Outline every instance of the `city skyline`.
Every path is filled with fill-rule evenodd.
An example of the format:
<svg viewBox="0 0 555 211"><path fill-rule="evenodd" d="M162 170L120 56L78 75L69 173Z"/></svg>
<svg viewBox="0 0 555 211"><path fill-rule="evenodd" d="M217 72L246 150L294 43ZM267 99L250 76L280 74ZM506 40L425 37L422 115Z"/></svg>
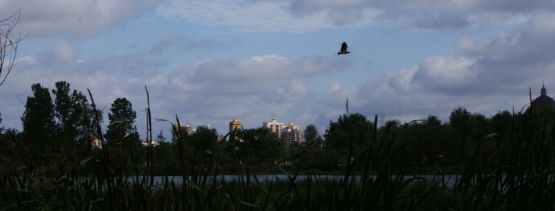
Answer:
<svg viewBox="0 0 555 211"><path fill-rule="evenodd" d="M291 144L294 142L299 143L303 143L303 132L307 125L303 126L298 125L292 122L285 123L279 122L276 116L274 116L271 121L264 122L258 126L246 128L242 126L240 119L234 118L229 122L229 130L225 131L216 130L218 134L219 138L223 138L227 133L232 134L232 130L252 129L259 128L267 128L279 138L284 139L287 143ZM209 129L215 129L212 127L212 123L199 124L195 126L193 123L187 122L182 124L182 130L186 133L190 135L196 133L197 129L202 127ZM290 136L292 137L285 137Z"/></svg>
<svg viewBox="0 0 555 211"><path fill-rule="evenodd" d="M555 26L551 21L555 16L555 3L548 1L449 1L438 4L432 1L411 2L396 0L386 3L382 1L321 1L289 0L277 2L253 0L216 0L208 2L196 0L173 0L161 1L147 0L39 1L0 0L0 20L20 11L21 18L16 28L25 38L20 44L15 66L6 83L0 87L0 111L4 127L20 129L25 100L31 93L30 86L35 82L52 89L56 81L68 81L74 89L86 92L87 87L91 90L100 109L107 113L110 103L118 97L129 98L138 114L137 127L144 137L146 98L143 88L146 84L150 92L152 117L171 120L177 113L184 122L213 123L217 131L225 131L229 120L236 117L248 128L255 127L273 115L301 125L315 124L322 133L330 122L345 112L345 97L349 97L349 112L389 119L408 121L434 115L445 121L452 109L460 106L474 112L492 115L499 111L523 107L528 100L528 88L535 90L544 82L547 90L553 90L555 74L554 45ZM350 54L337 56L341 42L348 42ZM168 123L153 121L153 131L168 130Z"/></svg>

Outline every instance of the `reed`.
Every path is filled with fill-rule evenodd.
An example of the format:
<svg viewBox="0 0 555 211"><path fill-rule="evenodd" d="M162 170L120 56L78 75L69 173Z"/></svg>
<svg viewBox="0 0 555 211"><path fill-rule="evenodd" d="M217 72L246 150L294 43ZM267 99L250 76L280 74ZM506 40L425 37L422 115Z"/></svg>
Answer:
<svg viewBox="0 0 555 211"><path fill-rule="evenodd" d="M5 210L235 210L480 210L504 209L517 210L530 209L549 210L555 207L555 180L553 176L555 160L555 124L549 119L528 114L517 117L514 113L507 134L490 134L476 141L460 174L446 176L438 166L438 172L431 175L418 175L409 169L412 163L395 161L396 157L403 152L406 143L400 141L398 132L388 125L378 129L378 116L374 118L373 136L361 155L355 155L351 144L343 174L329 177L316 174L301 174L297 171L275 166L285 178L262 179L258 174L249 149L251 140L240 131L224 136L244 141L247 149L237 152L245 155L235 154L234 167L237 173L231 180L220 172L217 160L211 159L200 162L189 159L180 120L177 115L172 127L175 137L175 149L179 155L180 177L154 177L153 167L160 164L154 160L152 146L148 147L147 171L141 172L135 163L136 175L132 176L118 174L119 163L113 160L110 150L96 150L93 155L66 169L79 169L80 174L76 176L69 172L59 171L54 174L46 170L49 166L35 166L34 157L20 156L30 153L30 149L22 143L16 133L5 133L9 142L0 151L0 209ZM96 115L96 137L104 143L98 115ZM484 145L495 145L497 151L492 154L483 154ZM149 129L151 129L150 105L147 109ZM95 112L96 106L90 90L89 95ZM150 131L147 139L152 141L152 132ZM148 105L149 101L148 91L145 86ZM150 177L139 177L141 173Z"/></svg>

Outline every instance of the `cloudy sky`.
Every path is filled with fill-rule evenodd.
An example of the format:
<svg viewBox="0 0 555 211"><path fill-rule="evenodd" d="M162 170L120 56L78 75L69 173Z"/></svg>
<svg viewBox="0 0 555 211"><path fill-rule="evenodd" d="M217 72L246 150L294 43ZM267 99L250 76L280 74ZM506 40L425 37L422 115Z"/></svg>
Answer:
<svg viewBox="0 0 555 211"><path fill-rule="evenodd" d="M21 19L16 29L27 37L20 45L16 64L8 80L0 89L0 110L5 127L21 128L20 118L32 83L39 83L52 89L56 81L68 81L74 89L84 91L89 87L102 109L107 113L112 101L119 97L129 98L138 114L138 128L144 132L145 84L149 87L154 118L172 119L177 113L183 121L197 125L212 124L221 132L226 132L229 120L239 118L246 128L258 127L276 115L282 122L293 122L302 126L312 123L317 125L323 134L327 124L345 112L345 96L350 98L350 111L370 116L378 113L381 118L407 121L433 115L445 120L453 109L459 106L490 116L501 110L519 109L526 104L530 85L535 97L544 81L549 94L555 92L555 1L547 0L285 0L79 0L0 0L0 19L21 10ZM348 42L351 55L336 56L342 41ZM167 129L169 124L157 121L153 130Z"/></svg>

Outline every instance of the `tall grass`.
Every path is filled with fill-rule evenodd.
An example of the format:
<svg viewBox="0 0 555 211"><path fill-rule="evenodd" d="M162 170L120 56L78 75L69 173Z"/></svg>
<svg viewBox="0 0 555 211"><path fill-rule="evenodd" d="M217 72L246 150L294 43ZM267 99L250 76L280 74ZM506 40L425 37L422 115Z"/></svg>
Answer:
<svg viewBox="0 0 555 211"><path fill-rule="evenodd" d="M383 133L378 133L378 116L374 118L373 136L361 155L355 155L351 143L343 175L336 177L324 177L320 175L300 175L294 171L281 170L287 179L260 179L253 167L249 150L244 150L246 154L242 160L238 159L234 166L238 173L234 179L227 179L221 175L214 159L199 164L188 159L186 147L180 120L177 115L173 127L181 172L180 179L165 177L155 184L151 167L155 164L152 148L148 148L147 172L141 172L135 163L135 175L130 177L121 170L123 166L116 162L111 150L96 150L93 156L81 161L75 168L87 169L80 177L62 171L52 175L42 173L32 166L33 161L21 155L28 153L28 147L21 145L16 133L10 135L11 145L0 150L0 208L4 210L219 210L492 210L497 209L520 210L527 209L550 210L555 208L555 184L553 170L555 150L553 134L555 127L551 121L545 118L530 115L525 119L512 119L510 134L508 140L499 140L500 135L491 134L478 141L459 175L446 175L439 171L434 175L421 175L409 174L409 162L393 165L394 158L406 144L399 142L398 134L386 126ZM507 159L500 159L501 153L487 154L481 153L484 143L505 142ZM104 143L98 115L96 115L97 137ZM225 137L245 139L240 130ZM93 107L96 112L96 106L89 90ZM150 129L150 105L147 116ZM247 149L251 140L245 140Z"/></svg>

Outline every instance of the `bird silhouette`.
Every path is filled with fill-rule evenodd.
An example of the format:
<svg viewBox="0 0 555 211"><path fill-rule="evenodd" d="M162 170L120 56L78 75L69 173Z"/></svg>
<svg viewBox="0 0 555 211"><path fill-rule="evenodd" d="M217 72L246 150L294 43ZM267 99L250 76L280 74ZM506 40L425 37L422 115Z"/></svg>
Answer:
<svg viewBox="0 0 555 211"><path fill-rule="evenodd" d="M343 42L341 46L341 48L339 52L338 51L338 55L344 54L348 54L351 52L347 51L348 46L347 46L346 42Z"/></svg>

